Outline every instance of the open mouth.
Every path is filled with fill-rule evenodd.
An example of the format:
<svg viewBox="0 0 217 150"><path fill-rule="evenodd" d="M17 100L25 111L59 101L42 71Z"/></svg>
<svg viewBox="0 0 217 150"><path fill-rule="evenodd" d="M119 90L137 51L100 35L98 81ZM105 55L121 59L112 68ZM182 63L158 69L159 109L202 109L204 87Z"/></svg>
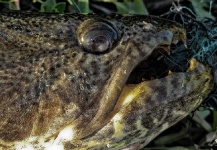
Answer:
<svg viewBox="0 0 217 150"><path fill-rule="evenodd" d="M161 47L162 48L156 48L150 57L147 59L138 64L131 73L128 79L126 84L137 84L144 81L160 78L165 77L169 72L169 68L167 63L164 58L169 56L169 51Z"/></svg>
<svg viewBox="0 0 217 150"><path fill-rule="evenodd" d="M144 60L137 65L133 70L129 76L125 85L119 97L118 103L117 103L116 107L119 108L124 107L127 105L137 97L140 93L144 92L145 89L141 89L140 86L145 81L146 81L163 78L173 73L170 69L168 62L164 61L167 59L164 59L170 56L170 51L171 45L158 45L154 50L152 54L145 60ZM179 40L173 40L171 44L176 44L174 45L181 44L185 44L185 39L184 41L181 37Z"/></svg>
<svg viewBox="0 0 217 150"><path fill-rule="evenodd" d="M140 83L144 81L162 78L166 76L170 73L171 73L170 69L171 69L167 61L165 60L170 56L170 52L171 46L172 45L177 45L185 45L186 48L186 39L180 36L181 37L174 37L171 45L167 45L159 45L155 48L150 56L145 60L144 60L137 65L133 70L129 76L127 80L126 84L136 84Z"/></svg>
<svg viewBox="0 0 217 150"><path fill-rule="evenodd" d="M179 32L177 28L177 34L172 34L176 32L171 31L167 30L160 32L147 34L144 36L153 36L153 40L144 42L144 48L147 43L153 43L154 46L147 47L142 51L147 52L147 56L138 56L138 60L140 63L135 67L133 67L137 64L137 60L131 64L131 61L122 61L117 68L113 72L107 83L102 90L98 98L99 102L92 105L80 117L73 122L73 127L78 128L75 139L82 139L87 138L91 135L96 134L98 130L105 126L113 117L133 101L138 99L136 97L141 97L141 93L147 93L145 86L146 84L145 80L150 80L154 79L161 78L168 75L169 73L168 65L165 63L163 63L163 56L168 56L170 53L170 47L171 43L177 44L177 39L182 40L181 36L182 34L185 40L185 34L184 30ZM88 114L89 118L87 118L84 114ZM142 38L139 36L134 36L137 38ZM91 112L95 115L90 116ZM145 60L141 61L142 57ZM84 125L84 121L87 125L89 126ZM143 37L144 39L147 37Z"/></svg>
<svg viewBox="0 0 217 150"><path fill-rule="evenodd" d="M162 78L170 74L171 73L169 64L166 60L170 55L170 51L171 45L161 45L157 46L149 57L138 64L133 70L129 76L126 83L127 85L130 84L137 84L142 82L145 81ZM174 44L178 44L176 43L171 43ZM179 44L183 44L181 43L179 42Z"/></svg>

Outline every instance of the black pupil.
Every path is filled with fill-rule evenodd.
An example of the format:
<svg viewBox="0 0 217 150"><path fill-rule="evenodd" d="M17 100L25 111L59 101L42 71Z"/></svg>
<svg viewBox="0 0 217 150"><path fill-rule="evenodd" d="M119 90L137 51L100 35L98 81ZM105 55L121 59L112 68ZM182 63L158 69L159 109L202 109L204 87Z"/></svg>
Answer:
<svg viewBox="0 0 217 150"><path fill-rule="evenodd" d="M97 36L96 38L92 40L92 50L95 51L102 52L108 49L109 47L109 45L110 43L108 38L104 36Z"/></svg>

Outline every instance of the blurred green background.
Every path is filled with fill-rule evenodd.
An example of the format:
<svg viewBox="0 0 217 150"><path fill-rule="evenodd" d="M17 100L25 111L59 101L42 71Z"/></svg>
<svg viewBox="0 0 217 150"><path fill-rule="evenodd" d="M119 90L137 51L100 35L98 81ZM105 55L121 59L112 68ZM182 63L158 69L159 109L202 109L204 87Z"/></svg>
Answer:
<svg viewBox="0 0 217 150"><path fill-rule="evenodd" d="M189 8L194 8L192 9L199 17L206 17L213 18L217 15L217 11L216 0L0 0L1 6L0 4L0 9L3 10L9 9L16 10L27 10L45 12L52 12L67 13L65 12L74 13L74 12L81 13L89 13L93 12L100 13L109 13L130 14L147 14L145 15L152 14L162 14L165 10L170 8L172 2L177 2L183 4Z"/></svg>

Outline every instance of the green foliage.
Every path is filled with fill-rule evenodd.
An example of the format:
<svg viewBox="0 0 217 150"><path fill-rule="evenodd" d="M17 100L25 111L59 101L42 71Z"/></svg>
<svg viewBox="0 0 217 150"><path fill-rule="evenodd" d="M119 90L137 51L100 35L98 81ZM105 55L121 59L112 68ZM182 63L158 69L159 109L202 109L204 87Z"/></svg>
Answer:
<svg viewBox="0 0 217 150"><path fill-rule="evenodd" d="M89 13L90 12L89 7L89 1L87 0L78 0L78 7L80 8L80 12L83 13Z"/></svg>
<svg viewBox="0 0 217 150"><path fill-rule="evenodd" d="M90 3L97 2L108 3L113 3L116 8L116 13L123 14L145 14L145 15L149 14L148 10L146 7L146 3L152 3L152 2L145 1L141 0L121 0L123 1L117 0L93 0L89 3L89 0L67 0L64 2L58 2L58 0L32 0L32 3L22 1L23 3L27 3L31 7L36 3L40 3L40 8L38 8L38 11L43 12L57 12L62 13L67 12L88 13L92 12L92 10L90 10ZM214 18L214 16L210 14L212 7L212 0L210 0L210 4L209 2L208 4L206 0L189 0L189 1L192 5L194 9L195 14L201 19L205 17ZM15 0L0 0L0 3L7 4L9 9L16 10L20 9L19 8L17 4L16 3L15 5ZM209 8L209 11L205 10L204 7ZM102 8L106 6L106 5L102 6L101 4L100 7ZM22 2L20 1L22 0L16 2L18 3L18 4ZM156 3L156 2L157 1L153 0L153 3ZM22 10L22 5L21 8ZM113 12L115 11L110 11Z"/></svg>
<svg viewBox="0 0 217 150"><path fill-rule="evenodd" d="M148 12L143 2L144 1L138 0L124 0L123 2L119 2L116 0L114 1L112 1L116 6L118 13L123 14L142 14L147 15L148 13Z"/></svg>
<svg viewBox="0 0 217 150"><path fill-rule="evenodd" d="M41 7L40 11L43 12L55 12L64 13L66 9L66 2L61 2L57 3L56 0L46 0L45 2L41 0L35 0L40 3L41 3ZM69 0L67 1L77 13L89 13L89 1L87 0L78 0L77 4L74 0Z"/></svg>
<svg viewBox="0 0 217 150"><path fill-rule="evenodd" d="M36 0L33 2L37 2L41 3L40 12L58 12L63 13L65 9L66 5L66 3L64 2L57 3L56 0L48 0L44 1L40 0Z"/></svg>
<svg viewBox="0 0 217 150"><path fill-rule="evenodd" d="M61 2L57 3L56 0L48 0L44 1L40 0L35 0L40 3L41 3L41 7L40 11L43 12L55 12L64 13L66 9L66 2ZM69 0L67 1L77 13L89 13L89 1L87 0L78 0L77 4L74 0Z"/></svg>
<svg viewBox="0 0 217 150"><path fill-rule="evenodd" d="M13 0L0 0L0 3L8 4L9 8L9 9L13 10L17 10L16 6Z"/></svg>
<svg viewBox="0 0 217 150"><path fill-rule="evenodd" d="M200 20L201 20L207 17L207 18L211 18L214 19L214 15L213 17L210 12L212 7L212 3L211 2L213 1L210 1L209 5L211 6L208 6L208 2L207 4L205 0L199 0L201 1L197 0L192 0L190 1L194 8L194 10L197 16L199 17L196 17ZM208 11L203 8L205 7L209 7L210 10Z"/></svg>
<svg viewBox="0 0 217 150"><path fill-rule="evenodd" d="M69 3L74 10L78 13L88 13L90 12L89 5L89 0L76 0L78 1L72 0L67 0L67 2L63 2L57 3L56 0L48 0L44 1L40 0L34 0L34 2L38 2L41 4L41 8L40 11L43 12L58 12L62 13L66 11L66 3ZM115 4L115 5L117 9L117 13L122 14L148 14L148 12L142 0L125 0L122 2L117 1L119 0L108 0L103 2L109 2Z"/></svg>
<svg viewBox="0 0 217 150"><path fill-rule="evenodd" d="M57 12L61 13L68 12L70 8L66 8L67 4L70 5L73 10L78 13L88 13L92 12L89 7L89 0L68 0L65 2L57 2L57 0L32 0L33 3L30 5L34 5L34 3L40 3L40 7L39 11L42 12ZM112 3L116 6L117 12L117 13L122 14L148 14L148 12L142 0L125 0L122 2L117 1L119 0L100 0L106 3L107 2ZM17 10L18 9L16 5L14 4L14 0L0 0L0 3L8 4L9 8L13 10Z"/></svg>
<svg viewBox="0 0 217 150"><path fill-rule="evenodd" d="M17 9L16 5L12 2L7 3L9 4L9 8L12 10L17 10Z"/></svg>
<svg viewBox="0 0 217 150"><path fill-rule="evenodd" d="M73 7L76 12L80 13L82 11L80 9L74 0L68 0L68 1L72 7Z"/></svg>
<svg viewBox="0 0 217 150"><path fill-rule="evenodd" d="M69 3L72 7L77 13L89 13L90 12L89 5L89 0L78 0L77 4L74 0L68 0Z"/></svg>

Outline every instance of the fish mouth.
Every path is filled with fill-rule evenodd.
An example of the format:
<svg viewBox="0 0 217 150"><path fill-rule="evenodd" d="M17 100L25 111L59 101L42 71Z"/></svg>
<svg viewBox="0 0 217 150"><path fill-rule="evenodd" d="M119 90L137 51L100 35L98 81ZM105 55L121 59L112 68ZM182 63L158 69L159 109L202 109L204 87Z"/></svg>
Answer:
<svg viewBox="0 0 217 150"><path fill-rule="evenodd" d="M180 29L175 29L178 31L173 31L178 33L174 34L173 32L173 37L171 43L169 44L165 44L156 46L150 56L146 59L142 61L138 64L136 66L132 71L129 76L127 80L126 85L131 84L137 84L147 80L158 79L167 76L169 73L170 72L168 64L166 63L164 58L169 56L170 55L171 47L172 43L174 45L183 44L186 48L186 36L185 31L184 31Z"/></svg>
<svg viewBox="0 0 217 150"><path fill-rule="evenodd" d="M147 38L149 36L153 36L154 39L150 41L148 40L143 43L145 49L141 50L146 54L141 56L136 54L138 59L133 62L129 61L134 58L129 55L130 51L130 46L135 43L129 41L125 48L125 52L122 58L118 64L114 68L109 79L107 80L105 85L102 90L98 96L98 103L94 103L90 106L88 110L82 114L91 114L93 109L98 111L93 115L87 118L85 115L82 115L77 119L73 122L74 127L80 127L74 139L82 139L87 138L91 135L95 134L104 126L123 108L124 108L140 95L139 88L140 83L144 83L142 81L151 79L156 76L143 76L143 73L138 75L137 72L142 70L146 74L150 74L150 70L146 70L150 67L144 67L144 66L152 64L152 62L156 62L153 64L158 64L161 59L162 55L170 55L170 47L172 43L177 44L177 41L180 41L184 43L186 38L185 29L172 27L172 29L168 28L162 31L152 32L151 31L146 34L145 33L143 38ZM153 43L153 46L147 47L146 43ZM138 79L134 80L134 71ZM140 38L141 36L139 35L133 38ZM168 70L167 72L164 76L168 75ZM153 68L161 68L157 66ZM141 93L146 89L142 89ZM84 127L81 130L80 126ZM126 58L128 60L123 60ZM84 126L84 121L86 123Z"/></svg>
<svg viewBox="0 0 217 150"><path fill-rule="evenodd" d="M170 50L169 46L167 46L163 45L165 46L160 46L154 49L153 53L151 55L148 59L144 60L137 65L130 74L127 80L126 84L136 84L140 83L144 81L160 78L165 77L169 72L168 64L166 63L164 58L169 56Z"/></svg>
<svg viewBox="0 0 217 150"><path fill-rule="evenodd" d="M126 84L137 84L142 82L145 81L162 78L165 77L171 73L170 68L168 62L166 62L166 59L169 59L170 53L170 46L172 45L159 45L154 49L152 53L147 59L142 61L133 69L128 78ZM174 42L172 44L176 45L178 43Z"/></svg>
<svg viewBox="0 0 217 150"><path fill-rule="evenodd" d="M98 128L99 129L109 122L121 109L125 107L133 101L136 97L140 95L139 88L140 82L141 84L145 80L157 79L155 77L162 73L166 76L170 72L164 70L159 73L151 75L152 72L148 69L153 68L148 65L156 64L155 69L161 68L157 65L159 65L163 55L170 55L170 50L171 44L176 44L180 42L184 44L186 39L185 29L181 28L171 29L165 30L162 32L155 33L160 36L169 34L169 40L166 40L166 42L158 42L158 44L147 52L147 56L143 57L136 63L132 65L130 61L124 61L121 63L119 65L108 81L107 85L104 89L100 98L99 106L100 106L99 110L100 110L92 120L92 125L94 129ZM126 46L126 51L130 47ZM163 77L162 75L158 77ZM90 128L87 129L90 130Z"/></svg>
<svg viewBox="0 0 217 150"><path fill-rule="evenodd" d="M138 64L136 66L131 72L128 77L124 86L121 92L114 110L119 110L127 105L133 101L143 90L139 89L141 83L142 84L144 83L142 82L163 78L172 74L175 73L170 70L169 65L165 60L164 58L169 57L171 50L171 45L175 45L182 44L186 47L186 38L184 34L181 36L174 36L172 42L171 40L171 44L164 45L159 45L155 47L151 55L146 59L142 61ZM197 60L193 60L191 63L195 64L191 66L192 70L187 70L187 72L194 70L197 66L195 62ZM114 116L116 112L117 114L117 111L113 114Z"/></svg>

